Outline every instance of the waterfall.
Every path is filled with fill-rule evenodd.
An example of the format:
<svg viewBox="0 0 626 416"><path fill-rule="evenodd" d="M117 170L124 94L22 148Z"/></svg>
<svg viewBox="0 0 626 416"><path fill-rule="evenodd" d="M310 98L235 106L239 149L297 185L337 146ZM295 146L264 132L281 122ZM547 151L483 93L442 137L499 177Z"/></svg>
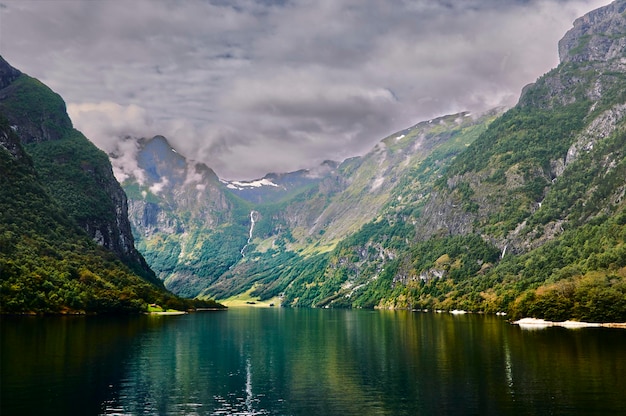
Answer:
<svg viewBox="0 0 626 416"><path fill-rule="evenodd" d="M259 213L253 210L250 213L250 227L248 235L248 239L247 242L240 251L242 257L246 257L245 256L244 252L248 245L251 243L253 235L253 231L255 224L255 220L254 215Z"/></svg>
<svg viewBox="0 0 626 416"><path fill-rule="evenodd" d="M505 255L508 245L505 245L502 251L501 255L501 259L503 259Z"/></svg>

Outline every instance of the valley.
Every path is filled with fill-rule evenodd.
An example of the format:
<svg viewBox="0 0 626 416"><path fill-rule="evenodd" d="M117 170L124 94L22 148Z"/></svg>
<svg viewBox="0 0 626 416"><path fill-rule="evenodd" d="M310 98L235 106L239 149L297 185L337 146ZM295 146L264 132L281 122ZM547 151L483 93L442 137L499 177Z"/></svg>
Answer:
<svg viewBox="0 0 626 416"><path fill-rule="evenodd" d="M157 160L158 175L144 181L131 177L123 183L133 207L151 206L150 210L133 208L130 216L138 246L168 288L181 295L227 299L245 292L258 302L280 296L283 306L348 308L457 309L525 316L625 321L626 253L624 232L626 179L624 107L626 86L623 14L595 12L584 21L594 24L576 24L560 43L561 64L524 89L517 105L509 110L498 109L480 115L461 113L425 121L384 138L366 155L324 164L314 169L277 174L247 182L220 181L212 172L197 183L177 177L181 171L211 170L185 158L160 138L140 142L139 160ZM158 158L151 152L156 140L164 147ZM596 302L601 298L612 299L601 307ZM608 7L616 10L623 6L620 2Z"/></svg>
<svg viewBox="0 0 626 416"><path fill-rule="evenodd" d="M136 310L147 307L143 289L132 290L121 297L108 292L114 289L92 269L83 270L78 260L53 266L54 274L44 266L35 266L48 285L37 288L40 300L19 299L29 258L66 260L68 245L59 253L51 246L78 232L81 245L109 253L122 270L161 291L171 291L176 297L160 303L195 302L236 299L252 302L279 303L284 307L462 310L559 320L570 318L595 322L626 321L626 33L625 2L617 1L578 19L559 43L560 64L523 89L517 105L476 114L462 112L425 120L382 139L366 154L286 173L276 172L248 181L224 181L207 165L174 148L165 136L141 137L124 136L120 146L134 150L132 169L123 173L121 187L113 175L110 162L126 156L115 151L105 155L73 128L60 95L2 61L0 111L6 118L3 125L4 188L3 253L3 283L9 309L53 311L90 309L89 300L66 288L67 279L96 287L106 297L139 299L119 308ZM52 218L55 225L44 226L34 221L30 234L17 230L28 215ZM25 198L16 212L17 195L39 195ZM16 232L32 237L18 242ZM110 307L95 301L95 309ZM19 191L28 184L31 194ZM17 266L12 253L20 253Z"/></svg>

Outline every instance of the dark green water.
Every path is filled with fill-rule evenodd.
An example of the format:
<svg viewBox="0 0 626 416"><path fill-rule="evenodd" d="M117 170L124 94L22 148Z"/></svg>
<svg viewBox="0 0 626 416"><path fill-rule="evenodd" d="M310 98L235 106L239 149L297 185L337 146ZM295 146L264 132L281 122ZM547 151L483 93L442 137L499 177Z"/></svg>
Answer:
<svg viewBox="0 0 626 416"><path fill-rule="evenodd" d="M626 414L626 330L594 328L572 330L557 328L529 331L510 325L498 317L400 312L269 309L233 309L226 312L202 313L183 316L116 318L2 318L1 323L1 415L227 415L619 415Z"/></svg>

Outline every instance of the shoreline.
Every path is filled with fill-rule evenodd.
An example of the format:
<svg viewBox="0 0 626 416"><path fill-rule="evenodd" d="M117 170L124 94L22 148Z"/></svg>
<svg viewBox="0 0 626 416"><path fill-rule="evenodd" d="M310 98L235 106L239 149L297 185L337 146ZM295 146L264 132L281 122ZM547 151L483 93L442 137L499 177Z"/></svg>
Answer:
<svg viewBox="0 0 626 416"><path fill-rule="evenodd" d="M155 311L151 312L147 312L144 314L154 316L175 315L183 315L188 314L188 312L182 311Z"/></svg>
<svg viewBox="0 0 626 416"><path fill-rule="evenodd" d="M516 321L512 321L511 323L519 326L523 329L541 329L549 327L562 327L570 329L587 328L597 327L602 328L613 328L626 329L626 323L593 323L589 322L568 320L560 322L551 321L535 318L523 318Z"/></svg>

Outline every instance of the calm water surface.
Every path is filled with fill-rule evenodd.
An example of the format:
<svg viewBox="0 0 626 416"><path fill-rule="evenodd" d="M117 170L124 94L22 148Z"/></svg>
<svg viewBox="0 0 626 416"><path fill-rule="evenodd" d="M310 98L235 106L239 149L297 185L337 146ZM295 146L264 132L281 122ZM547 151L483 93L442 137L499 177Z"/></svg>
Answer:
<svg viewBox="0 0 626 416"><path fill-rule="evenodd" d="M595 328L572 330L557 328L529 331L514 326L497 317L403 312L243 308L220 312L173 316L118 318L2 318L1 323L1 369L0 415L232 415L626 415L626 330Z"/></svg>

